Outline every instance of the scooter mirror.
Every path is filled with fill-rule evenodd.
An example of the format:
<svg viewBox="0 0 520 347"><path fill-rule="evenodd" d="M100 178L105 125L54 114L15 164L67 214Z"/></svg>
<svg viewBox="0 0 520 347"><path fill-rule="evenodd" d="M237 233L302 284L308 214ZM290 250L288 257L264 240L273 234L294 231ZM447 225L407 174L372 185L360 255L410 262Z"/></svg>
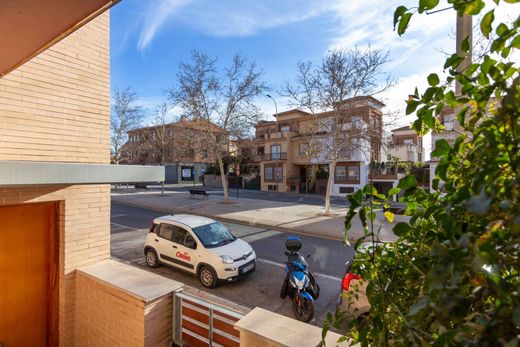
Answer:
<svg viewBox="0 0 520 347"><path fill-rule="evenodd" d="M291 254L287 251L284 251L284 253L287 257L288 256Z"/></svg>
<svg viewBox="0 0 520 347"><path fill-rule="evenodd" d="M308 253L306 257L306 259L310 258L312 255L312 253Z"/></svg>

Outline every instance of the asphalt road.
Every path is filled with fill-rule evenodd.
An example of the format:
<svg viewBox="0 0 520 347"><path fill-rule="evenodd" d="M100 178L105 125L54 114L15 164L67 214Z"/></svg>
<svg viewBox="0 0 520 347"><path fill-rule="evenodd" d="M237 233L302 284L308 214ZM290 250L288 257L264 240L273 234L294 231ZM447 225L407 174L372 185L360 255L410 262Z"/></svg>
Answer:
<svg viewBox="0 0 520 347"><path fill-rule="evenodd" d="M211 290L203 287L195 276L167 266L162 266L156 269L150 269L146 267L143 253L144 243L148 229L153 219L164 214L164 212L112 203L111 215L111 252L113 256L145 268L188 285L250 308L258 306L292 317L291 303L289 299L283 300L279 298L279 292L284 274L285 249L284 244L288 233L279 231L230 223L224 223L237 236L250 243L257 255L257 270L244 280L233 283L224 283ZM316 277L321 289L320 297L317 301L315 318L311 323L321 325L324 316L327 311L334 311L341 284L341 279L344 273L344 262L353 255L352 250L344 246L340 241L312 236L299 235L303 243L301 254L313 254L308 260L310 269Z"/></svg>

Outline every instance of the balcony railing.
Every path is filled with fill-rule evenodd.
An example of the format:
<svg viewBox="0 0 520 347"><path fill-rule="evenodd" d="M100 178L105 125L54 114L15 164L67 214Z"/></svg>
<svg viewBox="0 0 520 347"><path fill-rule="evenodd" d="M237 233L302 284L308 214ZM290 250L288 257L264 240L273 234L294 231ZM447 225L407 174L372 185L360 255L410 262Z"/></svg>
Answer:
<svg viewBox="0 0 520 347"><path fill-rule="evenodd" d="M412 150L416 148L418 146L414 143L410 143L406 144L392 144L387 147L390 149L395 149L404 148Z"/></svg>
<svg viewBox="0 0 520 347"><path fill-rule="evenodd" d="M283 160L287 160L287 153L281 152L279 153L273 153L257 154L258 161L270 161Z"/></svg>
<svg viewBox="0 0 520 347"><path fill-rule="evenodd" d="M394 179L398 177L398 174L397 165L393 163L372 163L369 168L369 177L384 179Z"/></svg>

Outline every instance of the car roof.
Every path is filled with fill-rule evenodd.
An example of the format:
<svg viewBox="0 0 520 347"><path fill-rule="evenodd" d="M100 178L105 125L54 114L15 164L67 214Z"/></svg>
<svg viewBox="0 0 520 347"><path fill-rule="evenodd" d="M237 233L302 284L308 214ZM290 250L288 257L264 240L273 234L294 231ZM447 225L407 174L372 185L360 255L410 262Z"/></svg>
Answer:
<svg viewBox="0 0 520 347"><path fill-rule="evenodd" d="M174 215L169 215L158 217L154 219L154 223L159 223L166 222L164 223L173 222L180 223L192 228L216 222L213 219L205 217L195 215L187 214L172 214Z"/></svg>

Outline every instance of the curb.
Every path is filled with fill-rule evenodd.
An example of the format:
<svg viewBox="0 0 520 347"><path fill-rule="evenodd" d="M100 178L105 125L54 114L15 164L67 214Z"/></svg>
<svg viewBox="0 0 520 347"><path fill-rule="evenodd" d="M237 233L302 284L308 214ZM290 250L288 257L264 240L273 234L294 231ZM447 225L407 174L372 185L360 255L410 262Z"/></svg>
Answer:
<svg viewBox="0 0 520 347"><path fill-rule="evenodd" d="M275 226L271 225L262 223L251 222L247 222L230 218L215 216L211 214L202 212L195 213L200 216L210 218L224 222L239 224L248 226L264 228L288 233L292 233L304 235L313 236L335 240L343 241L343 238L335 235L331 235L326 233L317 233L313 231L293 229L294 228ZM179 213L187 213L194 214L192 210L188 211L180 209L170 208L172 209L166 209L158 207L152 207L148 205L134 202L122 201L117 201L111 200L113 202L124 205L143 208L150 209L163 212L172 214ZM348 241L356 241L353 239Z"/></svg>

